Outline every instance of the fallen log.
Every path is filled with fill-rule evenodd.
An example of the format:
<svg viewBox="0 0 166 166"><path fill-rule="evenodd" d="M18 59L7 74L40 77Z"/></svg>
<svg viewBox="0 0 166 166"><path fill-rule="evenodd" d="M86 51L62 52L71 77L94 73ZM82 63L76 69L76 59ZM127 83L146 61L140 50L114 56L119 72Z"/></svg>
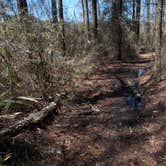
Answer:
<svg viewBox="0 0 166 166"><path fill-rule="evenodd" d="M0 140L3 139L5 138L3 137L11 137L15 136L19 133L23 131L23 130L28 128L39 124L43 122L43 120L45 120L50 114L54 113L58 113L58 109L59 105L58 102L53 102L51 103L40 111L38 112L29 114L29 116L24 118L24 119L21 120L12 125L7 128L1 130L0 133Z"/></svg>

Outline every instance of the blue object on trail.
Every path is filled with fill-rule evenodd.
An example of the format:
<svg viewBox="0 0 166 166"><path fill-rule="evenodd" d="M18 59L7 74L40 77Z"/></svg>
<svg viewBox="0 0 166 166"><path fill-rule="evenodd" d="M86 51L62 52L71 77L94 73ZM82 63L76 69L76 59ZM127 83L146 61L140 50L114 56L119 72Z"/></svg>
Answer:
<svg viewBox="0 0 166 166"><path fill-rule="evenodd" d="M131 93L128 97L130 107L133 109L135 109L135 100L133 95Z"/></svg>
<svg viewBox="0 0 166 166"><path fill-rule="evenodd" d="M139 78L145 71L146 70L139 68L141 69L138 69L137 73Z"/></svg>
<svg viewBox="0 0 166 166"><path fill-rule="evenodd" d="M138 100L133 94L129 94L128 98L129 104L129 105L133 110L137 110L140 111L144 109L143 100L144 99L140 98L139 101Z"/></svg>
<svg viewBox="0 0 166 166"><path fill-rule="evenodd" d="M137 103L137 108L135 108L139 111L143 110L144 106L143 108L143 103L141 102L139 103Z"/></svg>

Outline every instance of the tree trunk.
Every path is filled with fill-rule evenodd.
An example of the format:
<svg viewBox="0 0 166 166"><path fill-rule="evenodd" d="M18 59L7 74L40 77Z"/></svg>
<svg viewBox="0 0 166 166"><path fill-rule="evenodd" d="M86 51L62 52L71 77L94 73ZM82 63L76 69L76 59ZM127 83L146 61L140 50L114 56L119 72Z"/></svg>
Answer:
<svg viewBox="0 0 166 166"><path fill-rule="evenodd" d="M119 0L119 2L118 7L119 5L118 9L119 7L118 14L119 12L118 16L119 14L118 18L119 30L119 44L118 42L119 47L118 60L122 60L122 28L121 21L122 17L121 19L122 15L122 2L123 4L122 0Z"/></svg>
<svg viewBox="0 0 166 166"><path fill-rule="evenodd" d="M141 5L141 0L137 0L136 14L136 31L137 39L139 42L140 30L140 19Z"/></svg>
<svg viewBox="0 0 166 166"><path fill-rule="evenodd" d="M158 0L157 7L156 25L155 40L156 41L155 48L156 55L155 56L155 67L154 65L155 69L154 67L155 77L156 81L161 81L161 57L162 59L161 55L161 51L162 39L162 28L163 18L162 20L163 16L163 12L164 0Z"/></svg>
<svg viewBox="0 0 166 166"><path fill-rule="evenodd" d="M113 0L112 5L112 22L115 29L114 28L115 33L114 31L115 35L115 42L117 45L117 58L118 60L122 60L122 41L123 35L122 37L123 33L121 23L122 12L122 8L123 4L122 0Z"/></svg>
<svg viewBox="0 0 166 166"><path fill-rule="evenodd" d="M153 20L153 25L152 30L153 32L151 33L155 34L156 32L156 20L157 16L156 18L157 12L157 4L156 0L152 0L152 8L151 6ZM153 48L155 48L155 35L152 36L152 41L154 41L153 44Z"/></svg>
<svg viewBox="0 0 166 166"><path fill-rule="evenodd" d="M57 10L57 4L56 0L51 0L52 4L52 13L53 23L56 24L58 23L58 19Z"/></svg>
<svg viewBox="0 0 166 166"><path fill-rule="evenodd" d="M98 12L98 16L101 21L101 17L100 4L100 0L97 0Z"/></svg>
<svg viewBox="0 0 166 166"><path fill-rule="evenodd" d="M66 50L65 39L65 31L64 22L63 7L63 0L58 0L59 14L59 19L60 33L61 33L60 38L61 50L64 57L65 55Z"/></svg>
<svg viewBox="0 0 166 166"><path fill-rule="evenodd" d="M82 8L83 20L84 24L85 22L85 11L84 0L81 0Z"/></svg>
<svg viewBox="0 0 166 166"><path fill-rule="evenodd" d="M98 26L97 13L97 0L92 0L92 10L93 24L93 31L94 39L97 39L98 33L98 28L97 30Z"/></svg>
<svg viewBox="0 0 166 166"><path fill-rule="evenodd" d="M147 32L149 35L150 29L150 0L147 0L147 5L146 3L147 7Z"/></svg>
<svg viewBox="0 0 166 166"><path fill-rule="evenodd" d="M136 1L134 0L132 2L133 9L132 14L132 19L134 22L136 14L135 13Z"/></svg>
<svg viewBox="0 0 166 166"><path fill-rule="evenodd" d="M147 7L147 19L146 32L147 37L146 38L147 43L149 44L150 40L149 38L150 36L150 25L151 27L150 20L150 0L147 0L147 5L146 3Z"/></svg>
<svg viewBox="0 0 166 166"><path fill-rule="evenodd" d="M90 30L89 17L89 9L88 0L85 0L86 10L86 24L88 33L88 37L90 37Z"/></svg>
<svg viewBox="0 0 166 166"><path fill-rule="evenodd" d="M20 17L21 20L22 18L28 16L28 8L27 1L25 0L17 0L18 9L18 13Z"/></svg>

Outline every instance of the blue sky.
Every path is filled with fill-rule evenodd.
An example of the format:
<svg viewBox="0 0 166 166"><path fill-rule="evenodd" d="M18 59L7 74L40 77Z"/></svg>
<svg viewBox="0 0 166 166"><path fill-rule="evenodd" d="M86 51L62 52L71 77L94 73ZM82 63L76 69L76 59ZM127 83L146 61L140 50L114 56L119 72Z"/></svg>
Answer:
<svg viewBox="0 0 166 166"><path fill-rule="evenodd" d="M26 2L28 2L30 7L33 12L33 15L35 12L35 15L43 19L51 18L51 14L49 9L51 8L51 0L29 0ZM79 17L79 11L78 11L80 7L79 6L78 0L63 0L64 14L66 20L70 19L68 20L75 19L71 17L74 17L74 12L78 14L75 16Z"/></svg>
<svg viewBox="0 0 166 166"><path fill-rule="evenodd" d="M67 19L75 19L80 20L81 14L81 9L80 11L81 7L81 3L79 3L79 0L64 0L63 4L64 2L64 6L65 16L70 18ZM76 19L75 17L76 15Z"/></svg>
<svg viewBox="0 0 166 166"><path fill-rule="evenodd" d="M51 0L29 0L29 3L33 5L29 5L32 6L33 6L33 7L37 4L41 4L41 6L40 7L35 9L34 7L34 9L34 13L35 11L35 10L39 12L39 13L37 15L40 13L43 18L48 17L50 18L51 17L51 13L48 13L51 11L49 10L51 7ZM70 19L74 19L72 18L74 15L74 11L75 13L78 13L78 7L79 5L78 0L63 0L64 14L66 20ZM41 13L40 12L41 12L41 8L42 9L42 13ZM77 18L79 15L77 14ZM46 14L46 15L44 14L45 12ZM40 3L41 2L43 3Z"/></svg>
<svg viewBox="0 0 166 166"><path fill-rule="evenodd" d="M49 9L51 8L51 0L27 0L28 4L31 14L44 20L47 19L51 19L51 14ZM71 20L75 21L82 20L82 12L80 0L63 0L64 10L64 14L66 22L67 21ZM141 15L144 16L142 15L146 16L145 14L146 10L145 5L145 0L142 0L142 4ZM4 0L4 2L10 1L14 7L14 10L17 11L17 5L16 1L18 0ZM104 5L103 0L100 0L100 6L103 7Z"/></svg>
<svg viewBox="0 0 166 166"><path fill-rule="evenodd" d="M51 14L49 9L51 8L51 0L27 0L28 5L30 9L29 11L31 11L31 14L37 17L39 17L43 19L46 19L51 18ZM79 0L63 0L64 10L65 21L66 20L80 20L81 14L81 3L80 5ZM10 0L11 3L14 7L15 12L17 8L17 0ZM5 3L6 0L4 0Z"/></svg>

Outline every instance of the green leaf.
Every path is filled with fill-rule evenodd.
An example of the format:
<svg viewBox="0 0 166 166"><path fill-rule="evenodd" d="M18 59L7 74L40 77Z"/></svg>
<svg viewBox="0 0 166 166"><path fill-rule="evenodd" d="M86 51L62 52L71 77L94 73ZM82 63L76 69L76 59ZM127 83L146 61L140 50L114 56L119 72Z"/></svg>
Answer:
<svg viewBox="0 0 166 166"><path fill-rule="evenodd" d="M7 49L3 48L1 50L2 55L5 57L6 55L6 50Z"/></svg>

